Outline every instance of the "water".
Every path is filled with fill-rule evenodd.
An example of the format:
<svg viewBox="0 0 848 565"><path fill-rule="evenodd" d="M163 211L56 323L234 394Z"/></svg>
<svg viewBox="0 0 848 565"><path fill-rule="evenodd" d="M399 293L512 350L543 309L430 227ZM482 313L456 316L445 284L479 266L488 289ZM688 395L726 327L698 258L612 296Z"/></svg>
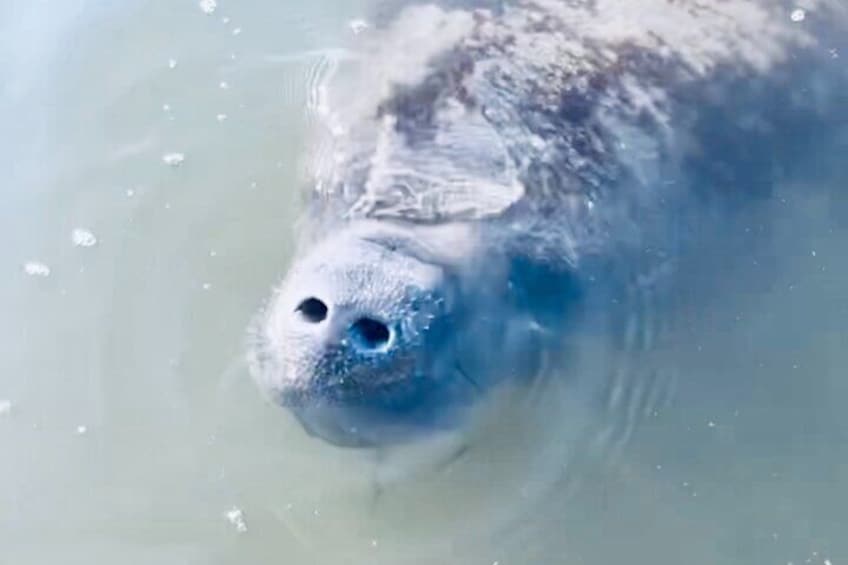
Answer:
<svg viewBox="0 0 848 565"><path fill-rule="evenodd" d="M532 394L496 415L472 451L457 461L428 466L430 452L362 455L309 440L283 411L266 403L249 380L243 362L245 327L286 267L303 176L298 156L313 116L305 109L347 35L368 32L366 2L336 0L332 5L260 2L123 3L120 9L81 0L59 4L15 2L0 7L0 108L5 134L0 140L0 235L0 563L460 563L848 563L848 418L844 417L848 280L843 250L848 237L844 197L826 184L844 185L844 170L817 176L815 187L785 186L685 266L673 327L642 361L675 375L674 397L656 408L612 458L595 458L574 447L574 424L591 418L582 402L548 407ZM591 340L581 346L589 373L608 371L611 363Z"/></svg>

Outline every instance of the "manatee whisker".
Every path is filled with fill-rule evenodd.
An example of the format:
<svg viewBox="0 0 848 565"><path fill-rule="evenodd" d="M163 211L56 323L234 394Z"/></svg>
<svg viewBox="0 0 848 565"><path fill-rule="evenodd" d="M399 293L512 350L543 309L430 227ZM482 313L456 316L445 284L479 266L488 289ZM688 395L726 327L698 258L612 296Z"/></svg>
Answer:
<svg viewBox="0 0 848 565"><path fill-rule="evenodd" d="M468 452L470 450L470 446L467 444L463 444L436 468L437 471L444 471L464 457Z"/></svg>
<svg viewBox="0 0 848 565"><path fill-rule="evenodd" d="M469 384L474 388L476 392L482 394L483 390L482 386L463 369L458 360L454 366L457 373Z"/></svg>
<svg viewBox="0 0 848 565"><path fill-rule="evenodd" d="M372 514L376 512L379 503L382 498L384 490L383 486L377 473L376 472L371 485L372 487L370 501L370 511Z"/></svg>
<svg viewBox="0 0 848 565"><path fill-rule="evenodd" d="M243 355L239 354L233 356L224 369L222 370L218 379L218 387L220 391L224 391L233 385L238 380L234 378L237 374L246 372L248 367L248 360Z"/></svg>

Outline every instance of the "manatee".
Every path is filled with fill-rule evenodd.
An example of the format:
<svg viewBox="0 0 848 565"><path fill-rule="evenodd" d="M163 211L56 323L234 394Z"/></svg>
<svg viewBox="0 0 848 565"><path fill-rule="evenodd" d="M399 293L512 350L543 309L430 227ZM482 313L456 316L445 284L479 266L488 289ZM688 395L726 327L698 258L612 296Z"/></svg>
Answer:
<svg viewBox="0 0 848 565"><path fill-rule="evenodd" d="M462 427L478 404L505 385L532 386L548 374L567 379L570 337L589 319L606 316L614 326L613 305L628 287L673 275L677 257L747 202L768 197L775 184L797 173L834 130L833 117L845 103L844 72L838 71L838 37L845 37L846 8L836 1L808 0L801 8L776 0L518 0L479 6L416 4L386 11L378 24L355 39L350 58L328 86L317 89L317 140L310 152L311 179L293 263L252 326L249 353L252 376L273 401L289 409L308 433L336 445L358 447L402 444ZM555 372L544 369L553 363L566 368Z"/></svg>

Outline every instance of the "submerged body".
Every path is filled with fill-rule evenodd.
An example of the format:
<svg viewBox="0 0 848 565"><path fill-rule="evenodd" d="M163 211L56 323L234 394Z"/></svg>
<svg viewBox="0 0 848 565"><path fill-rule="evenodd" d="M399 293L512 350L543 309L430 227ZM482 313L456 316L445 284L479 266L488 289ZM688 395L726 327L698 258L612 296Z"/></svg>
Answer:
<svg viewBox="0 0 848 565"><path fill-rule="evenodd" d="M817 74L832 61L832 46L816 34L824 22L845 27L844 8L823 1L812 4L802 21L774 1L732 0L705 6L695 2L602 0L581 2L527 0L487 10L412 5L387 19L365 42L336 104L320 101L329 141L317 151L315 189L306 213L301 254L258 321L252 351L254 376L276 401L290 408L309 432L337 444L357 446L397 443L461 426L477 404L504 383L532 383L549 363L567 363L569 333L588 309L595 302L611 304L618 291L668 271L683 247L743 201L765 195L803 159L809 138L786 143L783 131L805 132L822 144L842 90Z"/></svg>

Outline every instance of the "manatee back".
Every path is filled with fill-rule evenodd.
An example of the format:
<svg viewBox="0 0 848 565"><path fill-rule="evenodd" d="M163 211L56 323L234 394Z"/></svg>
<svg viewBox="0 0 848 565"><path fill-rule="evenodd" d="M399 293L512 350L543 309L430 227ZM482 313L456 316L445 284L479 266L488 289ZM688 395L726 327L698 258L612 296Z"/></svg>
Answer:
<svg viewBox="0 0 848 565"><path fill-rule="evenodd" d="M844 95L838 84L830 47L819 32L824 26L844 30L845 10L835 2L817 2L801 22L793 21L788 7L771 2L734 0L718 3L610 0L581 1L537 0L507 4L497 10L442 9L431 5L409 7L364 41L359 61L344 78L357 88L338 90L337 110L326 111L330 143L318 168L317 208L343 218L371 217L418 222L479 221L493 225L492 232L535 253L573 262L586 255L609 253L610 247L642 249L676 241L675 206L682 211L769 193L770 187L785 173L789 155L797 164L807 137L826 129Z"/></svg>

